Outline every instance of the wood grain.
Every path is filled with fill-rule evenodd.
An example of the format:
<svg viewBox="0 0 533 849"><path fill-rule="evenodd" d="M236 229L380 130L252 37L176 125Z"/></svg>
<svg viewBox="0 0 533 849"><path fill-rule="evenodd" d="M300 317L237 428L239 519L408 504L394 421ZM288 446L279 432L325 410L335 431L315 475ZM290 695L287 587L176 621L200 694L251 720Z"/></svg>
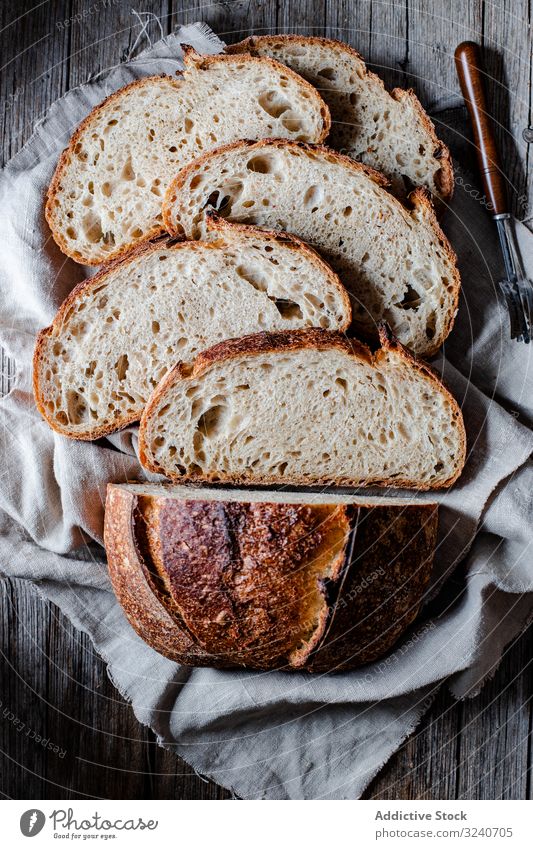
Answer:
<svg viewBox="0 0 533 849"><path fill-rule="evenodd" d="M497 141L500 152L507 184L507 192L512 204L512 211L520 218L528 218L533 214L532 197L533 173L530 148L523 138L523 132L531 122L531 72L533 58L532 47L533 41L532 32L531 3L527 0L498 0L498 2L485 2L483 13L482 42L483 46L483 61L487 75L487 91L488 111L495 120Z"/></svg>
<svg viewBox="0 0 533 849"><path fill-rule="evenodd" d="M484 80L485 74L482 63L480 46L474 41L466 41L459 44L455 52L456 69L465 102L470 119L476 151L479 171L492 214L499 215L509 212L506 194L506 187L492 121L487 109Z"/></svg>
<svg viewBox="0 0 533 849"><path fill-rule="evenodd" d="M432 111L438 124L440 115L453 127L447 134L464 165L473 162L471 137L460 138L465 113L453 64L453 52L457 42L474 37L484 45L484 62L490 77L489 110L498 122L497 134L514 209L530 215L526 196L533 180L522 130L528 124L531 106L531 24L528 0L429 0L423 4L405 0L314 0L292 3L269 0L229 0L207 3L179 0L139 0L134 4L121 0L55 0L36 6L34 0L5 0L0 5L0 50L0 118L3 162L13 155L30 135L33 124L61 93L127 57L142 27L131 11L131 4L139 11L152 41L160 35L159 24L146 13L156 13L166 34L180 24L204 19L224 38L234 42L250 34L278 30L323 34L347 40L372 62L389 85L412 85ZM0 713L1 795L13 798L229 798L229 793L198 777L182 760L156 746L153 734L138 724L129 705L117 694L88 638L77 631L53 605L44 603L25 582L0 580L0 699L3 707L23 724L20 730ZM510 646L494 678L475 699L459 704L443 689L413 736L408 739L367 790L367 796L381 799L532 798L531 764L533 628ZM0 393L12 384L13 364L0 354ZM32 730L65 750L63 758L33 742Z"/></svg>

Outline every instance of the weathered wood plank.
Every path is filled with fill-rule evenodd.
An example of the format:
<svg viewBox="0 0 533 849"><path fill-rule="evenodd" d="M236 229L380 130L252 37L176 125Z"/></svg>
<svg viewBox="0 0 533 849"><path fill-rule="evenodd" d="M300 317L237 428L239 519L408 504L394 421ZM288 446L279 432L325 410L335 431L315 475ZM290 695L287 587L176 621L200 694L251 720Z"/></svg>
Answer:
<svg viewBox="0 0 533 849"><path fill-rule="evenodd" d="M279 4L277 16L277 32L282 33L312 35L323 36L327 13L327 0L316 0L312 3L292 3L282 2Z"/></svg>
<svg viewBox="0 0 533 849"><path fill-rule="evenodd" d="M482 0L470 0L469 4L460 0L449 0L445 5L437 0L430 0L426 3L409 3L408 20L408 54L406 64L406 84L413 87L426 108L430 111L463 104L455 69L454 56L455 47L463 40L479 40L482 26Z"/></svg>
<svg viewBox="0 0 533 849"><path fill-rule="evenodd" d="M326 23L324 33L326 37L338 39L347 42L362 54L366 58L370 52L372 25L372 0L364 0L355 4L350 0L327 0L326 7Z"/></svg>
<svg viewBox="0 0 533 849"><path fill-rule="evenodd" d="M410 85L407 73L409 58L408 23L407 5L403 3L385 3L373 0L372 5L372 16L369 49L367 58L371 68L383 78L387 88Z"/></svg>
<svg viewBox="0 0 533 849"><path fill-rule="evenodd" d="M140 0L134 4L124 3L119 0L102 0L89 7L84 0L73 0L71 12L69 70L69 88L83 83L97 72L115 67L129 55L136 44L142 49L170 32L171 16L169 0ZM132 8L136 9L137 15L133 13Z"/></svg>
<svg viewBox="0 0 533 849"><path fill-rule="evenodd" d="M475 799L528 799L528 766L531 762L528 758L528 747L531 731L533 680L533 627L507 648L504 661L492 681L488 682L474 701L464 701L458 753L459 767L458 798Z"/></svg>
<svg viewBox="0 0 533 849"><path fill-rule="evenodd" d="M531 70L533 58L533 40L531 12L531 4L526 0L499 0L499 3L485 2L482 35L484 64L486 68L488 85L488 106L497 123L496 130L509 192L515 214L522 219L533 215L533 204L532 200L533 178L529 148L521 135L531 122Z"/></svg>
<svg viewBox="0 0 533 849"><path fill-rule="evenodd" d="M183 2L183 0L176 0L173 4L172 25L173 29L183 24L204 21L225 41L229 43L234 43L252 34L258 34L276 31L276 16L277 4L276 0L224 0L207 4L199 2Z"/></svg>
<svg viewBox="0 0 533 849"><path fill-rule="evenodd" d="M70 5L69 0L58 0L51 14L50 4L40 4L32 11L34 4L29 2L21 3L9 2L0 4L0 36L2 40L0 84L0 127L2 164L17 152L31 134L35 122L46 110L51 103L66 91L67 81L65 62L68 52L68 33L55 30L55 19L60 16L67 16Z"/></svg>
<svg viewBox="0 0 533 849"><path fill-rule="evenodd" d="M158 748L152 733L137 722L130 707L115 690L108 677L105 664L96 654L87 636L76 630L55 606L44 603L25 582L2 580L0 584L0 680L2 684L0 695L0 794L13 798L225 798L230 795L212 783L203 781L179 758ZM51 743L49 749L36 740L36 735Z"/></svg>

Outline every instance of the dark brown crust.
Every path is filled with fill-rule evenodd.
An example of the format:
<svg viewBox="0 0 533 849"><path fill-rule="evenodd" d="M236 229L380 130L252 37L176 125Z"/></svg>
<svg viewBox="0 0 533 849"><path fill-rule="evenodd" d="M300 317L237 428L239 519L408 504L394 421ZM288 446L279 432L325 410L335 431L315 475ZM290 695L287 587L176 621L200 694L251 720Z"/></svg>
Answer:
<svg viewBox="0 0 533 849"><path fill-rule="evenodd" d="M401 515L397 506L359 507L352 547L337 597L330 609L330 621L323 639L308 661L307 668L314 672L343 671L375 660L384 655L398 640L417 616L422 598L429 582L437 532L437 506L420 504L411 506Z"/></svg>
<svg viewBox="0 0 533 849"><path fill-rule="evenodd" d="M93 109L79 125L71 137L68 147L61 154L46 196L45 217L55 241L63 253L79 263L91 266L101 265L103 261L82 256L71 249L55 225L54 204L63 174L70 164L75 146L84 132L95 118L111 104L133 89L149 85L155 81L165 80L174 87L179 88L183 81L185 74L174 77L164 74L159 76L154 75L137 80L117 90ZM331 126L331 119L328 106L324 102L314 87L286 66L265 56L262 60L278 72L282 68L284 74L288 73L300 87L308 90L319 106L323 121L323 129L317 141L321 142L328 136ZM185 72L190 64L205 67L218 63L233 61L235 57L222 54L201 56L190 46L184 45ZM108 254L108 261L122 257L138 243L133 241ZM162 226L153 228L143 236L143 241L150 240L165 232ZM251 60L257 61L258 57L250 57Z"/></svg>
<svg viewBox="0 0 533 849"><path fill-rule="evenodd" d="M172 220L172 208L183 186L187 181L191 173L201 168L204 162L208 161L210 157L246 148L251 152L266 145L278 148L300 149L312 154L325 154L329 161L343 166L356 173L364 173L382 188L388 188L388 181L383 175L371 168L343 154L338 153L323 145L310 145L305 143L276 139L264 139L258 141L242 140L215 149L198 158L181 170L168 187L163 202L163 219L167 231L177 237L184 238L177 233ZM422 216L429 231L428 238L438 243L449 261L453 280L452 303L447 313L442 332L423 352L423 356L429 358L435 355L453 328L459 301L461 282L457 262L457 257L450 243L441 228L428 190L419 186L409 197L407 206L395 197L393 202L398 203L403 212L412 218L416 215Z"/></svg>
<svg viewBox="0 0 533 849"><path fill-rule="evenodd" d="M130 622L141 638L162 654L187 665L224 667L241 666L257 669L301 669L318 673L351 669L384 655L416 617L430 574L437 529L437 508L435 504L369 506L362 501L351 505L287 504L264 501L255 503L191 500L176 497L138 496L125 487L110 484L106 503L105 540L112 586ZM171 591L166 597L157 592L147 570L158 560L157 570ZM151 543L146 545L145 523L150 523Z"/></svg>
<svg viewBox="0 0 533 849"><path fill-rule="evenodd" d="M225 52L230 55L241 54L257 55L257 46L271 42L285 42L295 44L317 44L338 53L344 53L357 62L363 64L365 76L379 84L383 91L398 102L409 101L417 115L423 127L435 149L439 151L439 161L441 172L439 183L439 194L442 201L448 204L453 196L454 184L453 164L449 149L437 136L434 125L421 103L413 89L403 89L397 87L388 92L381 78L376 74L369 71L363 58L358 52L349 45L341 41L319 37L309 37L289 34L279 35L251 36L238 43L226 47Z"/></svg>
<svg viewBox="0 0 533 849"><path fill-rule="evenodd" d="M197 379L207 372L213 364L225 362L245 355L250 357L263 354L277 354L297 350L329 350L336 348L354 359L379 368L381 362L391 351L431 383L447 399L460 434L461 452L454 475L438 484L420 484L415 487L420 490L434 490L448 488L457 480L463 469L466 457L466 435L462 413L455 399L432 367L418 358L401 344L386 325L382 324L379 331L381 347L373 354L365 344L357 340L316 328L269 333L264 332L222 342L199 354L192 365L179 364L166 375L154 390L142 415L139 433L139 460L146 469L180 482L225 482L233 484L285 485L286 479L272 477L255 480L246 475L183 475L170 473L149 457L146 441L146 432L151 420L167 391L180 380ZM415 488L412 480L390 478L381 480L374 480L368 485L407 488ZM312 485L361 486L358 482L348 478L334 480L317 478ZM303 479L289 481L293 485L305 485L310 482Z"/></svg>
<svg viewBox="0 0 533 849"><path fill-rule="evenodd" d="M174 660L201 665L203 652L181 628L177 627L176 619L170 615L157 597L146 577L146 568L138 542L136 517L137 505L137 496L123 488L110 485L107 494L104 529L104 541L108 558L109 572L114 590L130 623L139 635L157 651Z"/></svg>
<svg viewBox="0 0 533 849"><path fill-rule="evenodd" d="M164 499L158 506L158 537L162 564L172 598L179 608L189 632L200 646L211 655L221 655L234 663L265 668L279 667L303 641L308 652L321 639L327 620L324 611L324 591L316 582L306 580L312 559L327 542L333 525L343 543L338 557L340 566L349 529L345 508L315 507L291 505L189 502Z"/></svg>
<svg viewBox="0 0 533 849"><path fill-rule="evenodd" d="M33 393L38 410L53 430L68 437L81 440L94 441L139 420L140 415L124 416L110 424L96 427L84 433L62 425L53 417L49 415L44 403L41 379L43 352L46 341L56 328L62 327L70 309L80 297L98 286L119 268L123 267L141 257L161 250L165 240L154 242L149 241L141 243L125 256L113 260L105 265L93 276L78 283L69 294L59 309L51 325L38 333L33 357ZM207 216L207 228L210 232L220 234L222 240L241 235L256 240L274 241L291 250L304 254L320 272L327 277L330 284L335 287L342 300L347 320L341 328L341 332L347 329L351 320L351 309L349 296L335 273L319 255L306 243L294 236L280 232L264 230L247 225L229 222L212 213ZM213 241L192 243L200 249L219 250L225 242L218 240ZM167 250L171 251L191 248L191 242L178 242L167 246Z"/></svg>

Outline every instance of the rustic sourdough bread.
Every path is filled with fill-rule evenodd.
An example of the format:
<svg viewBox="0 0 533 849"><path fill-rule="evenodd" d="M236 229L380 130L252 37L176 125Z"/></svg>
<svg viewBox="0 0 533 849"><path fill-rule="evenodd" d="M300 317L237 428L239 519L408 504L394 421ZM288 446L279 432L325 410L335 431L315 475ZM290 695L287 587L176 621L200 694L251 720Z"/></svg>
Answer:
<svg viewBox="0 0 533 849"><path fill-rule="evenodd" d="M461 473L465 457L465 434L460 408L430 368L415 359L382 328L382 347L374 354L362 344L322 329L259 334L224 342L199 355L193 366L177 365L157 387L142 416L139 439L140 460L144 467L174 480L252 484L320 485L325 484L353 486L388 485L424 489L449 487Z"/></svg>
<svg viewBox="0 0 533 849"><path fill-rule="evenodd" d="M109 485L105 518L105 541L110 575L116 595L134 629L153 649L180 663L197 666L303 669L319 673L349 669L378 658L391 648L416 616L430 575L437 530L437 506L393 499L343 497L335 495L213 490L149 484Z"/></svg>
<svg viewBox="0 0 533 849"><path fill-rule="evenodd" d="M378 76L368 70L361 56L345 43L322 38L291 35L251 37L226 49L227 53L270 57L286 65L306 79L317 88L330 109L333 124L327 141L330 146L381 171L390 179L395 195L404 196L416 186L424 186L437 198L446 202L451 199L454 183L451 156L446 146L437 138L434 127L413 91L396 88L389 93Z"/></svg>
<svg viewBox="0 0 533 849"><path fill-rule="evenodd" d="M209 242L168 243L164 241L146 245L77 286L63 304L51 326L40 332L34 355L34 392L38 407L53 429L77 439L96 439L139 418L152 389L178 360L188 361L218 341L266 329L276 330L313 326L342 331L350 322L350 302L337 277L313 250L295 238L226 222L214 215L208 219Z"/></svg>
<svg viewBox="0 0 533 849"><path fill-rule="evenodd" d="M180 172L168 189L163 206L165 224L170 233L187 238L198 238L202 232L205 209L213 206L229 219L293 232L314 246L333 267L352 296L352 311L358 334L377 337L377 323L386 320L402 343L421 355L430 356L437 350L451 330L457 308L460 282L454 253L438 225L431 202L422 188L412 194L412 209L407 209L383 187L383 177L365 166L324 147L277 140L255 142L241 141L218 149L198 159Z"/></svg>
<svg viewBox="0 0 533 849"><path fill-rule="evenodd" d="M239 56L200 56L188 48L185 57L185 72L177 78L166 76L141 79L119 90L92 111L79 127L61 157L48 193L46 216L55 240L64 252L80 263L97 265L126 251L134 245L162 232L161 199L170 180L180 168L202 153L216 146L236 139L274 136L316 142L325 138L330 127L329 111L314 88L287 68L270 59Z"/></svg>

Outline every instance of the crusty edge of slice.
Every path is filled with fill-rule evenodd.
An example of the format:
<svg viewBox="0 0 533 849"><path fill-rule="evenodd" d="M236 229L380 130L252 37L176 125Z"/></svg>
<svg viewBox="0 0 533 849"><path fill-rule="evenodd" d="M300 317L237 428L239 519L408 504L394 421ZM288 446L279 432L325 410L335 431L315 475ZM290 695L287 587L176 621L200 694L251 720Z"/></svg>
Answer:
<svg viewBox="0 0 533 849"><path fill-rule="evenodd" d="M149 76L132 82L114 92L95 107L91 111L81 122L72 135L68 145L61 154L46 195L45 216L55 242L64 253L78 263L93 266L101 265L103 261L89 257L77 257L75 251L71 250L60 232L55 226L54 201L58 192L59 184L64 172L71 161L74 148L80 137L96 117L114 101L120 99L127 91L150 84L154 81L165 79L179 87L184 74L180 73L176 78L166 74ZM330 132L331 120L329 109L318 92L312 85L286 66L268 57L261 57L261 61L265 61L276 70L283 69L284 74L288 71L290 76L302 87L308 90L316 102L323 119L323 129L318 141L322 142ZM222 54L203 56L199 54L190 46L184 44L185 73L188 66L195 64L207 66L234 59L235 57ZM108 259L112 260L128 253L138 242L132 241L107 254ZM163 226L158 226L146 233L143 241L154 238L165 231ZM251 60L256 60L260 57L250 57Z"/></svg>
<svg viewBox="0 0 533 849"><path fill-rule="evenodd" d="M164 74L162 75L152 75L132 82L115 91L95 107L91 111L79 124L71 137L68 145L61 154L53 176L47 191L45 206L45 217L54 240L64 254L81 264L92 266L103 265L100 260L89 258L80 258L71 250L60 232L55 226L54 203L63 174L70 163L74 149L80 137L93 120L115 100L119 99L127 92L135 88L142 87L155 81L166 79L170 82L178 82L169 76ZM133 242L119 248L109 255L109 261L113 261L131 250ZM151 239L164 232L164 228L160 226L151 230L145 237L144 241Z"/></svg>
<svg viewBox="0 0 533 849"><path fill-rule="evenodd" d="M430 193L425 187L417 187L409 196L408 200L415 212L420 212L423 216L425 223L431 230L430 236L438 242L450 262L453 286L452 293L452 303L444 321L441 333L432 340L432 344L427 346L423 353L423 357L430 358L436 354L453 329L459 305L459 300L461 288L461 279L457 261L457 256L450 242L440 226Z"/></svg>
<svg viewBox="0 0 533 849"><path fill-rule="evenodd" d="M389 91L386 87L381 77L368 69L365 60L354 48L342 41L315 36L303 36L295 34L284 34L277 36L270 35L258 36L250 36L242 41L225 47L225 52L231 55L248 53L253 56L255 47L258 42L270 42L279 41L297 44L320 44L334 51L347 53L359 62L363 63L365 67L364 75L379 84L382 90L396 101L409 100L414 109L418 114L420 121L435 147L439 149L439 161L442 173L440 184L440 199L447 204L452 198L454 190L454 179L452 159L449 149L437 135L434 125L413 89L405 89L396 87Z"/></svg>
<svg viewBox="0 0 533 849"><path fill-rule="evenodd" d="M95 288L112 273L145 255L160 251L165 244L165 238L158 241L146 241L139 244L125 256L116 258L103 266L95 275L79 282L72 290L63 302L50 325L39 332L34 349L32 381L34 398L39 412L53 430L67 437L85 441L93 441L123 428L139 420L139 416L123 416L112 424L99 426L84 433L59 424L55 419L49 416L43 398L40 377L40 366L43 348L46 340L57 326L61 326L70 309L80 295ZM225 239L231 239L233 234L242 234L259 240L263 238L275 241L299 253L303 252L312 263L323 274L327 276L331 285L335 287L342 299L347 319L338 332L346 331L351 321L351 306L349 297L338 277L328 264L320 257L314 249L297 237L277 231L267 231L253 226L226 221L214 212L207 214L207 227L208 231L218 234L221 239L196 244L203 244L208 250L218 250ZM180 241L165 247L169 251L186 249L191 243Z"/></svg>
<svg viewBox="0 0 533 849"><path fill-rule="evenodd" d="M421 484L415 487L410 480L390 478L372 482L371 486L403 487L421 490L435 490L449 488L460 476L466 460L466 434L460 406L434 369L423 361L418 359L396 339L388 327L383 323L379 330L381 347L373 354L367 346L358 340L317 328L259 333L222 342L199 354L193 364L178 363L160 382L154 390L141 417L139 436L139 460L145 469L165 476L171 480L198 483L221 482L221 478L213 474L195 476L168 473L157 463L148 458L146 447L146 432L150 418L169 388L182 379L201 377L213 364L225 362L245 355L252 356L308 349L317 350L328 350L335 348L352 357L377 368L389 352L393 352L432 383L447 399L460 431L461 455L457 463L457 470L450 478L437 484ZM254 485L287 485L286 481L276 477L266 477L259 481L251 481L241 474L226 475L222 481L233 484ZM333 480L318 477L314 485L326 485L353 486L352 479ZM291 485L308 485L308 480L291 481Z"/></svg>

